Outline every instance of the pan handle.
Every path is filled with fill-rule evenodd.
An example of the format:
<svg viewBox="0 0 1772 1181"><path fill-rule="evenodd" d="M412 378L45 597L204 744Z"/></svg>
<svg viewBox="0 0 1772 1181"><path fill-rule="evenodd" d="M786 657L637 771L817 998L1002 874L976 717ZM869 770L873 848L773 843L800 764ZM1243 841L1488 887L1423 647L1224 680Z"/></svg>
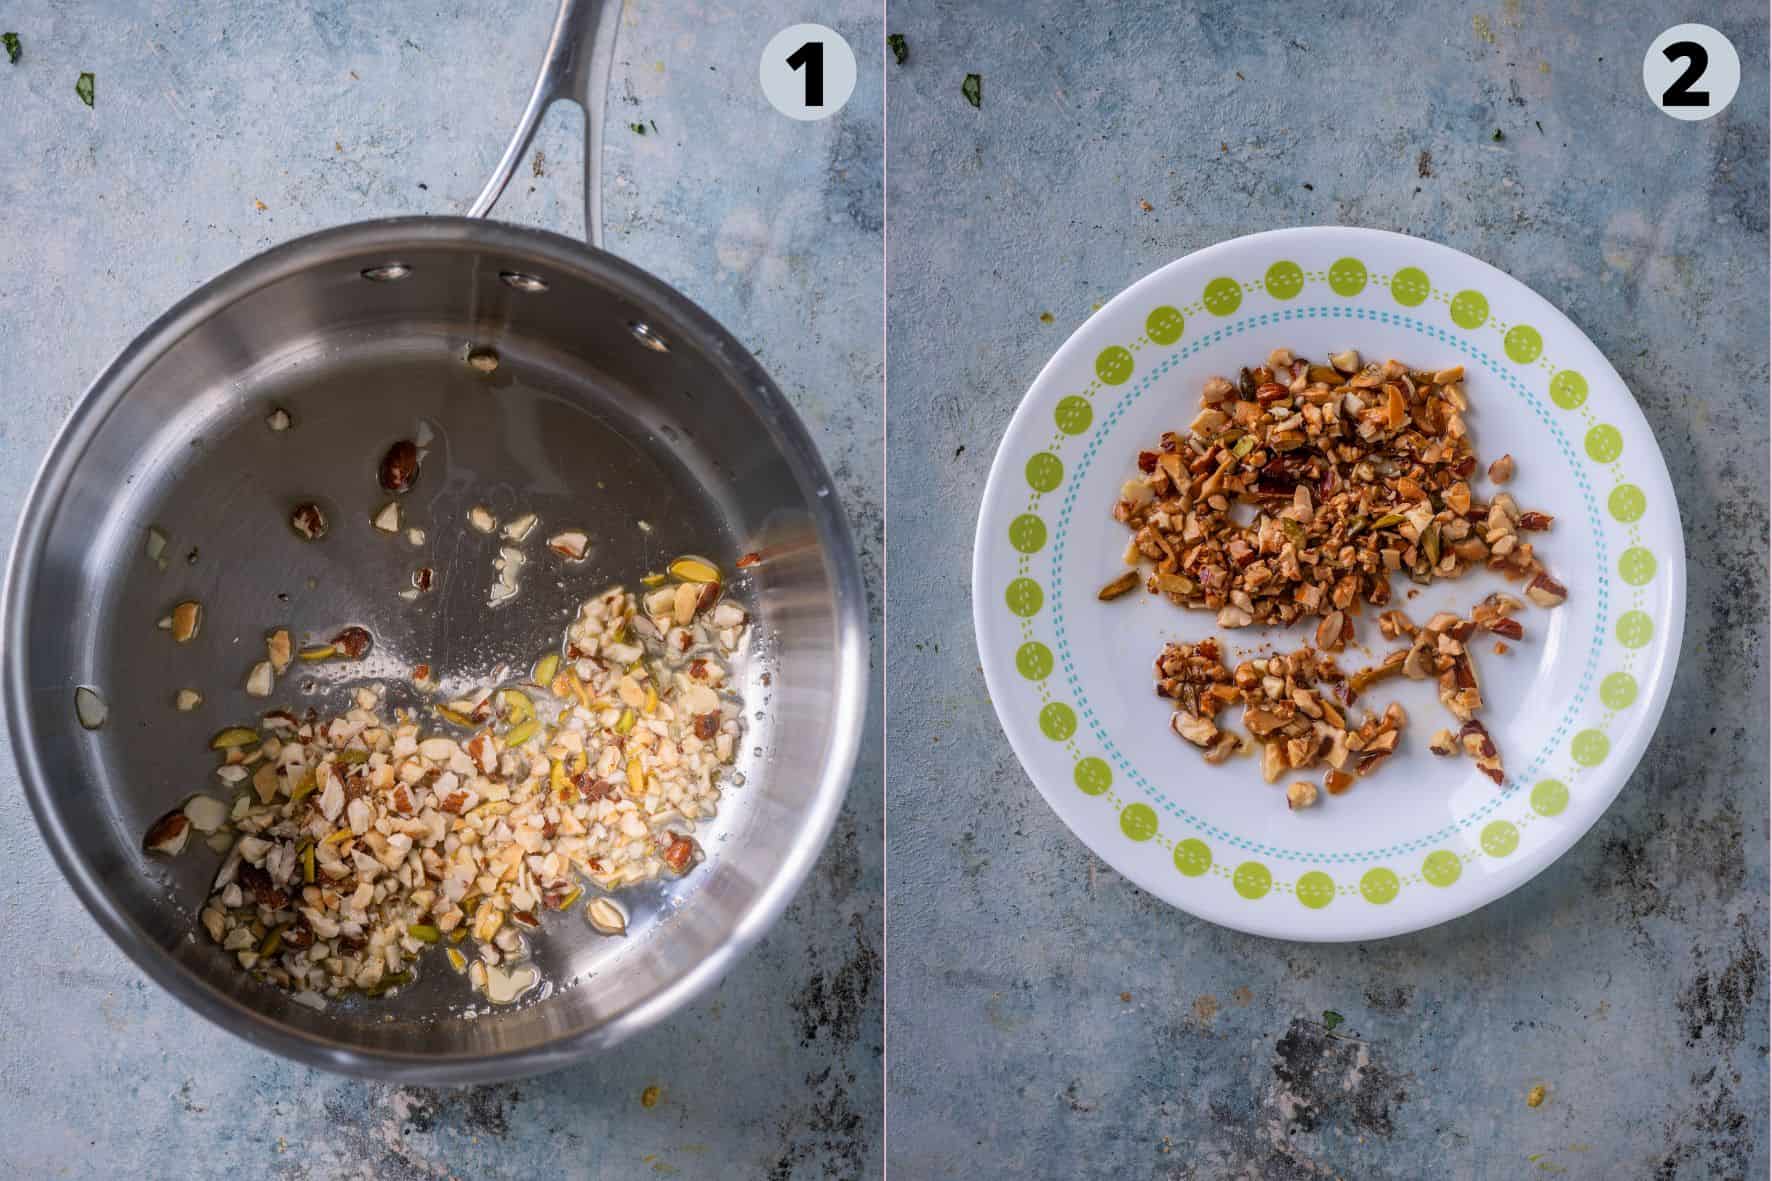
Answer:
<svg viewBox="0 0 1772 1181"><path fill-rule="evenodd" d="M541 69L521 119L494 172L468 212L471 217L486 217L502 194L533 139L544 114L554 102L562 99L576 103L584 112L584 173L586 234L592 246L602 249L603 233L600 182L603 127L621 0L561 0Z"/></svg>

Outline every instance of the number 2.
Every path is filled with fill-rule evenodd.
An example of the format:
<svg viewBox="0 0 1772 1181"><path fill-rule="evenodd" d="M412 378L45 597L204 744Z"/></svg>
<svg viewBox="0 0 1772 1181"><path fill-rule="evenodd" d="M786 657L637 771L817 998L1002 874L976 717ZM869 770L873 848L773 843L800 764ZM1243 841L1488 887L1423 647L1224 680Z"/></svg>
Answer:
<svg viewBox="0 0 1772 1181"><path fill-rule="evenodd" d="M1685 60L1688 66L1663 94L1661 99L1663 107L1708 107L1711 97L1708 91L1695 91L1689 88L1702 77L1709 64L1708 53L1702 45L1691 41L1679 41L1667 46L1663 51L1664 57L1670 62Z"/></svg>
<svg viewBox="0 0 1772 1181"><path fill-rule="evenodd" d="M797 72L805 67L805 105L811 109L824 106L823 84L824 44L820 41L807 41L786 58L786 64Z"/></svg>

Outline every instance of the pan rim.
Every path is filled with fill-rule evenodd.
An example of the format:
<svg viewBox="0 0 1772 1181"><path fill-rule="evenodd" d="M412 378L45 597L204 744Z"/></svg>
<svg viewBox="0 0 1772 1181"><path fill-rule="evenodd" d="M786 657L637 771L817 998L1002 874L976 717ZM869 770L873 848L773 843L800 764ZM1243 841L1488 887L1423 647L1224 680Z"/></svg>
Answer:
<svg viewBox="0 0 1772 1181"><path fill-rule="evenodd" d="M36 826L62 874L107 937L143 972L197 1014L248 1042L296 1061L336 1072L403 1083L474 1083L523 1077L569 1065L660 1021L709 989L780 917L823 851L853 776L869 697L866 592L854 540L834 483L799 415L748 349L694 302L662 280L614 255L550 231L455 216L421 216L364 221L305 235L248 258L197 288L149 324L104 367L76 401L45 453L21 508L7 565L0 631L5 713L14 759ZM395 1050L344 1047L266 1016L198 977L144 936L68 839L49 800L49 777L26 713L31 687L24 640L34 604L34 586L53 512L99 427L143 374L205 320L255 291L323 263L374 250L465 245L514 252L618 289L643 304L663 307L677 322L673 332L688 339L734 378L742 396L762 416L811 516L835 592L836 687L818 782L790 850L726 936L703 958L661 989L587 1029L537 1045L489 1054L415 1054Z"/></svg>

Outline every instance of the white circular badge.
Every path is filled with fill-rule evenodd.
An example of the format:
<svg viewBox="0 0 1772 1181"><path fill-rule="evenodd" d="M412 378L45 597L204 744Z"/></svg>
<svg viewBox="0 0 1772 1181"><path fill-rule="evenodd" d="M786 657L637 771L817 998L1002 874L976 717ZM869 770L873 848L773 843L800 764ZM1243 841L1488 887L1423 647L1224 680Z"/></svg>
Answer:
<svg viewBox="0 0 1772 1181"><path fill-rule="evenodd" d="M1734 46L1720 31L1704 24L1692 23L1673 26L1659 35L1648 48L1643 65L1643 82L1651 100L1667 115L1683 121L1705 120L1719 113L1733 100L1740 82L1740 61Z"/></svg>
<svg viewBox="0 0 1772 1181"><path fill-rule="evenodd" d="M857 74L856 59L850 46L840 34L822 24L795 24L778 32L765 46L759 66L759 80L765 96L775 109L795 120L814 121L830 117L843 107L854 90Z"/></svg>

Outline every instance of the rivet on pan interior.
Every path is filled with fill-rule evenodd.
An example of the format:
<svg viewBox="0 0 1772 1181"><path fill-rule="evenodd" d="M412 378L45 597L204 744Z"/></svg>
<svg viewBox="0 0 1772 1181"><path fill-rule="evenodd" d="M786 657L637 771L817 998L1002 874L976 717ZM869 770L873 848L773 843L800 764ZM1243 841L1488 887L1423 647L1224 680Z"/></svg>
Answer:
<svg viewBox="0 0 1772 1181"><path fill-rule="evenodd" d="M548 289L548 285L544 280L529 274L511 271L502 271L499 276L505 284L519 291L530 293L544 292Z"/></svg>
<svg viewBox="0 0 1772 1181"><path fill-rule="evenodd" d="M666 353L670 351L668 343L648 325L643 322L635 321L628 324L629 330L644 347L662 353Z"/></svg>
<svg viewBox="0 0 1772 1181"><path fill-rule="evenodd" d="M405 264L398 262L392 262L380 266L365 268L360 272L363 278L377 282L386 282L397 281L408 277L411 273L411 268Z"/></svg>

